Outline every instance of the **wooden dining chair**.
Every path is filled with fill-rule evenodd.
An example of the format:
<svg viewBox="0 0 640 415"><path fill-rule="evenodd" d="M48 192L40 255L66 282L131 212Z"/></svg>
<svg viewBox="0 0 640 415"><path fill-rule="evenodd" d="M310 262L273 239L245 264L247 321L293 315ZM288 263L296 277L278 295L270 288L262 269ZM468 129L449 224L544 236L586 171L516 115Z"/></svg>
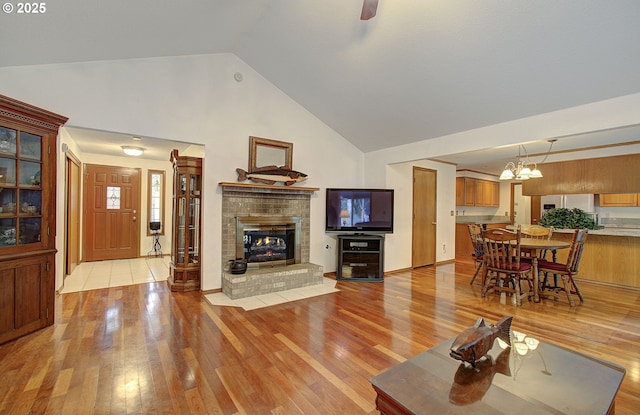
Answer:
<svg viewBox="0 0 640 415"><path fill-rule="evenodd" d="M546 227L539 225L525 225L521 227L522 237L536 239L551 239L553 233L554 227ZM532 256L532 251L526 248L522 248L521 252L523 257L528 257ZM542 250L538 254L538 258L545 258L547 254L547 250Z"/></svg>
<svg viewBox="0 0 640 415"><path fill-rule="evenodd" d="M476 270L470 282L471 286L480 272L484 265L484 245L482 235L482 226L475 224L469 224L468 229L474 253L473 251L472 255L476 266ZM483 283L484 286L484 280Z"/></svg>
<svg viewBox="0 0 640 415"><path fill-rule="evenodd" d="M584 297L575 281L574 276L578 274L581 258L588 233L588 229L577 229L574 233L569 250L568 258L566 263L560 263L543 259L538 259L538 272L544 274L541 290L542 295L551 295L558 299L560 292L565 292L568 300L571 306L575 306L572 294L578 295L581 303L584 302ZM553 274L555 280L559 275L563 283L561 288L556 284L550 285L548 278L549 274Z"/></svg>
<svg viewBox="0 0 640 415"><path fill-rule="evenodd" d="M532 263L521 262L521 250L520 246L521 232L519 228L515 231L503 229L492 229L483 231L485 278L485 282L482 293L482 298L491 290L498 292L506 292L513 294L516 305L521 305L522 297L527 296L533 292L533 270ZM529 293L521 294L521 280L527 280L529 287Z"/></svg>

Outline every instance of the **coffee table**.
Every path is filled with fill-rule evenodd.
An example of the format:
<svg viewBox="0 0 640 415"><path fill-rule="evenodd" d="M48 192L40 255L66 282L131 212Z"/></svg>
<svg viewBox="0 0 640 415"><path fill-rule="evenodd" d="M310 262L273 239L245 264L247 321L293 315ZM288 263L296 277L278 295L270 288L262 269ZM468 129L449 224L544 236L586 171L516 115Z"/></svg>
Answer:
<svg viewBox="0 0 640 415"><path fill-rule="evenodd" d="M626 371L618 365L541 341L526 335L512 332L513 347L502 348L497 339L489 353L490 359L477 363L477 370L450 357L449 350L454 337L370 379L371 383L377 394L376 406L382 415L415 414L516 414L520 415L561 414L615 414L614 400Z"/></svg>

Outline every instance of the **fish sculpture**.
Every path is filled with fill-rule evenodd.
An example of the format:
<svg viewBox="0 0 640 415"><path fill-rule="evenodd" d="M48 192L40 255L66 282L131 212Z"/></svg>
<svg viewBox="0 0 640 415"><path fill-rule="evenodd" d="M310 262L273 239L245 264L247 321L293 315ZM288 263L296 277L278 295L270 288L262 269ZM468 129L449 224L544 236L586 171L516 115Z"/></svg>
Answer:
<svg viewBox="0 0 640 415"><path fill-rule="evenodd" d="M513 316L507 316L502 318L494 325L489 324L487 325L482 317L478 318L474 326L465 330L456 337L450 349L450 356L454 359L469 363L472 367L476 368L476 363L486 355L492 347L496 338L499 338L510 346L510 328Z"/></svg>
<svg viewBox="0 0 640 415"><path fill-rule="evenodd" d="M477 362L475 369L462 362L455 373L449 396L449 401L453 404L460 406L467 405L481 400L492 385L494 376L498 373L510 377L511 373L509 362L510 354L510 347L508 347L499 354L495 360L490 355L485 359Z"/></svg>
<svg viewBox="0 0 640 415"><path fill-rule="evenodd" d="M284 185L289 186L298 182L301 182L307 179L307 175L298 171L276 166L266 166L255 170L251 173L239 168L235 169L238 175L238 181L244 181L248 179L258 183L272 185L278 182L282 182Z"/></svg>

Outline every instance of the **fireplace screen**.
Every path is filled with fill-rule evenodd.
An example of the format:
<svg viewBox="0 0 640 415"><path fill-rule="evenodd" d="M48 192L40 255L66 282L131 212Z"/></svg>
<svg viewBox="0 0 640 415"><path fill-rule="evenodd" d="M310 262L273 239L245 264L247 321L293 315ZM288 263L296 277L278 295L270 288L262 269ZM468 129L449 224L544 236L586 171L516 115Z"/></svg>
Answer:
<svg viewBox="0 0 640 415"><path fill-rule="evenodd" d="M241 258L247 260L248 267L277 266L299 263L300 249L300 217L251 217L237 217L237 231L236 259Z"/></svg>

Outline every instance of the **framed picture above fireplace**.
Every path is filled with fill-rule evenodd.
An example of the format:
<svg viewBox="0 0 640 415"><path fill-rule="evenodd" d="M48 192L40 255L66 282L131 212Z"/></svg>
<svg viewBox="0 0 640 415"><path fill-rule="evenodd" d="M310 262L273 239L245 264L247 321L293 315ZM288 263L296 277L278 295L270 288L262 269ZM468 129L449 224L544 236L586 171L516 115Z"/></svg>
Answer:
<svg viewBox="0 0 640 415"><path fill-rule="evenodd" d="M286 142L264 138L250 136L249 162L248 171L250 173L255 172L267 166L276 166L291 170L292 168L293 143Z"/></svg>

